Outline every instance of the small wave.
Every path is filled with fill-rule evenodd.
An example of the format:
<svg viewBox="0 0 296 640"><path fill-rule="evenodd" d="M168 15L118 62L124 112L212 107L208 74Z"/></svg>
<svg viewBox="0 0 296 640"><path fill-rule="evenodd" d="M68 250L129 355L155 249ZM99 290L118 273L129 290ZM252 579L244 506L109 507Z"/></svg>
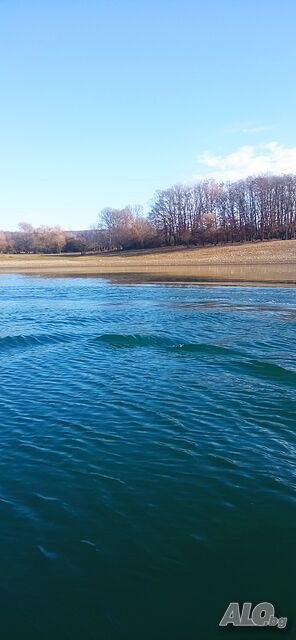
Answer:
<svg viewBox="0 0 296 640"><path fill-rule="evenodd" d="M105 334L95 337L95 341L109 345L118 348L135 348L139 347L146 348L155 348L162 349L179 353L185 352L190 353L201 353L217 355L231 354L238 355L239 352L226 346L209 343L178 342L163 336L158 336L138 334Z"/></svg>
<svg viewBox="0 0 296 640"><path fill-rule="evenodd" d="M126 334L106 333L100 335L95 338L96 341L102 343L115 347L120 348L152 347L158 347L165 348L173 346L172 341L164 337L159 336L136 334Z"/></svg>
<svg viewBox="0 0 296 640"><path fill-rule="evenodd" d="M270 362L264 361L261 362L254 360L249 362L243 362L239 363L239 367L256 376L267 379L271 381L277 381L281 383L296 386L296 372L292 370L286 368L278 364Z"/></svg>
<svg viewBox="0 0 296 640"><path fill-rule="evenodd" d="M238 351L225 346L215 344L207 343L183 343L175 345L171 348L173 351L193 353L201 353L217 355L240 355Z"/></svg>
<svg viewBox="0 0 296 640"><path fill-rule="evenodd" d="M31 348L37 346L42 346L52 344L68 342L72 339L69 335L63 334L30 334L28 335L19 334L15 335L12 335L0 337L0 350L13 349L18 349Z"/></svg>

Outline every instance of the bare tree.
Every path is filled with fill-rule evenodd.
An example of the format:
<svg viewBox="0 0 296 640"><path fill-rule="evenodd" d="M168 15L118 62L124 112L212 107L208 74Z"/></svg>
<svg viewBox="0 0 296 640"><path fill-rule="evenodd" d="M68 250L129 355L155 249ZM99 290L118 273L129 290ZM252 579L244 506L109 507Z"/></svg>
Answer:
<svg viewBox="0 0 296 640"><path fill-rule="evenodd" d="M5 233L2 231L0 231L0 253L3 253L7 250L8 246L8 242Z"/></svg>
<svg viewBox="0 0 296 640"><path fill-rule="evenodd" d="M137 209L134 213L128 206L122 209L107 208L103 209L100 215L100 229L105 235L107 242L108 250L121 249L142 248L146 246L151 246L155 241L155 230L147 218L141 216L141 209Z"/></svg>
<svg viewBox="0 0 296 640"><path fill-rule="evenodd" d="M46 253L61 253L62 249L65 244L65 234L63 230L60 226L50 227L45 226L41 226L37 228L35 233L36 237L36 244L38 251Z"/></svg>
<svg viewBox="0 0 296 640"><path fill-rule="evenodd" d="M16 242L17 251L29 253L35 251L36 238L35 231L32 225L26 222L20 222L18 226L19 228L19 234L17 235Z"/></svg>

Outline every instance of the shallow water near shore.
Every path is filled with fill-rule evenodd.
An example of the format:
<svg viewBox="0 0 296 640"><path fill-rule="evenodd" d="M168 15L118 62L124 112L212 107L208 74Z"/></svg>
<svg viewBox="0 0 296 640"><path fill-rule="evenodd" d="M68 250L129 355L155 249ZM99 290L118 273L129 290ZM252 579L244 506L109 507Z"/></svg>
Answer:
<svg viewBox="0 0 296 640"><path fill-rule="evenodd" d="M241 638L289 637L295 633L295 574L296 506L295 502L296 352L295 342L296 292L293 288L157 286L125 286L94 278L45 278L3 274L0 278L1 473L0 496L1 522L0 628L3 638L11 640L208 640L215 640L224 635L218 624L230 601L273 602L278 616L289 616L287 630L269 629L234 630Z"/></svg>
<svg viewBox="0 0 296 640"><path fill-rule="evenodd" d="M23 267L20 262L5 268L0 266L0 273L16 273L28 275L51 277L102 277L118 284L171 284L192 285L249 286L296 287L296 268L294 264L243 265L245 264L231 265L224 264L218 265L189 265L183 264L151 265L147 266L142 264L133 266L128 263L122 266L109 264L102 265L98 263L85 266L73 263L69 260L69 264L64 265L56 259L45 266L42 261Z"/></svg>

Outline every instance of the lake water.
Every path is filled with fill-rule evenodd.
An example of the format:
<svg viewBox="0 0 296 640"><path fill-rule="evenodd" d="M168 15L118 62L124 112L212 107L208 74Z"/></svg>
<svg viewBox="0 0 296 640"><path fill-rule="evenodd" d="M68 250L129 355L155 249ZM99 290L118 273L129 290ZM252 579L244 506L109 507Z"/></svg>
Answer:
<svg viewBox="0 0 296 640"><path fill-rule="evenodd" d="M0 629L3 640L216 640L226 634L243 638L294 637L296 546L295 471L296 349L295 342L296 292L293 288L120 286L95 278L43 278L8 275L0 277L0 426L0 500L1 518ZM279 616L289 616L289 628L284 631L273 629L221 630L218 623L230 601L272 602Z"/></svg>

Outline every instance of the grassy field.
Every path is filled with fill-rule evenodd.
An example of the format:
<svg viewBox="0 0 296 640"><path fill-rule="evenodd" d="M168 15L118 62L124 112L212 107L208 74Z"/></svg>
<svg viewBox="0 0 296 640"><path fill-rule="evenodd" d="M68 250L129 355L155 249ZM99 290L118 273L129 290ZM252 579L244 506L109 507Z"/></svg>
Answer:
<svg viewBox="0 0 296 640"><path fill-rule="evenodd" d="M237 284L254 284L288 286L296 286L296 239L286 241L273 241L212 247L190 248L158 249L83 256L70 254L54 255L0 255L0 273L13 273L62 276L105 276L115 281L128 283L139 282L157 283L162 282L180 283Z"/></svg>

